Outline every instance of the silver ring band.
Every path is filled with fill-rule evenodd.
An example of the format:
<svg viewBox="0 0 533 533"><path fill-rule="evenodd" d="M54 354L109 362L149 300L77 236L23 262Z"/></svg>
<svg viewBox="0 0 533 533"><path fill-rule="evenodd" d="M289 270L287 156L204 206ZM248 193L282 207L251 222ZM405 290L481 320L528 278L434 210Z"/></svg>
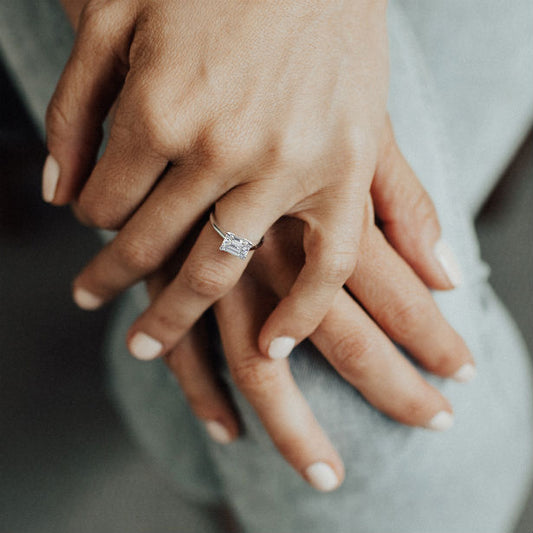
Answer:
<svg viewBox="0 0 533 533"><path fill-rule="evenodd" d="M224 251L230 254L245 260L249 251L258 249L264 243L264 237L261 238L259 242L255 244L243 237L237 235L231 232L224 231L217 223L213 209L210 213L209 220L213 229L224 239L218 250Z"/></svg>

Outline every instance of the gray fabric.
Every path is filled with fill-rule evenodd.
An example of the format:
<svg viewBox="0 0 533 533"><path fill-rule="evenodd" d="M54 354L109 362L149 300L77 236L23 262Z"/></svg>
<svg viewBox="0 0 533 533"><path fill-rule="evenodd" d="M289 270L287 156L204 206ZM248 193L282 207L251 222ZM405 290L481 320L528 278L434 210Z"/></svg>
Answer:
<svg viewBox="0 0 533 533"><path fill-rule="evenodd" d="M456 179L463 201L472 213L476 213L486 198L480 191L488 192L504 171L509 159L517 149L531 126L533 115L533 4L528 0L507 1L503 0L434 0L427 2L416 0L401 0L412 29L427 61L443 113L441 119L453 149L454 157L459 165Z"/></svg>
<svg viewBox="0 0 533 533"><path fill-rule="evenodd" d="M67 60L72 46L74 33L59 4L59 0L0 0L0 50L8 67L20 89L20 94L25 101L37 127L44 135L44 121L45 111L63 67Z"/></svg>
<svg viewBox="0 0 533 533"><path fill-rule="evenodd" d="M426 375L453 403L457 419L454 429L443 435L399 425L372 409L353 388L342 381L313 348L305 343L291 354L291 369L311 406L346 462L347 478L342 488L329 495L318 494L299 479L278 455L256 417L232 383L226 368L222 373L237 402L247 431L244 437L228 447L211 443L190 413L176 385L162 362L139 363L125 353L124 332L146 299L140 287L124 299L109 344L111 379L117 398L134 431L188 495L200 501L227 500L248 533L287 533L336 531L350 533L502 533L511 529L531 476L531 378L527 355L518 333L487 283L488 270L480 259L470 217L531 122L532 95L519 89L525 75L520 68L533 39L522 32L530 6L520 0L510 9L501 2L476 0L467 5L435 2L430 10L421 2L391 2L389 12L392 68L390 110L399 144L437 205L445 236L457 252L466 274L465 286L451 293L434 295L442 311L468 343L476 359L480 375L468 386ZM18 49L22 28L28 28L30 1L1 6L0 43L37 117L42 117L43 105L58 74L59 58L65 55L66 40L43 30L41 45ZM489 80L497 54L478 64L486 42L478 36L492 35L494 49L505 52L510 35L522 51L497 64L501 72L501 88L483 101L486 91L476 91L474 82L485 74ZM453 57L456 41L463 42L462 55L474 54L462 65L443 65L443 57ZM472 124L483 129L479 147L471 150ZM511 86L519 88L511 101L502 96ZM442 94L444 78L455 91ZM497 124L493 124L494 98L498 103ZM59 49L49 57L43 43ZM477 76L467 76L474 63ZM23 25L13 30L15 19ZM489 155L479 150L490 146ZM34 84L49 84L36 90ZM43 69L36 75L36 63Z"/></svg>

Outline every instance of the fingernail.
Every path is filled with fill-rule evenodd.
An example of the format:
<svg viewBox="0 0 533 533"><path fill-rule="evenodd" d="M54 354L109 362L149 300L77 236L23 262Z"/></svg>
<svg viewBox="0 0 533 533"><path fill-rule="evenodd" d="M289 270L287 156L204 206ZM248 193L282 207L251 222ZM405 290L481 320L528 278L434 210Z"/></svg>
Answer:
<svg viewBox="0 0 533 533"><path fill-rule="evenodd" d="M53 201L57 187L60 173L60 168L58 162L52 155L48 155L43 168L42 179L42 197L47 202Z"/></svg>
<svg viewBox="0 0 533 533"><path fill-rule="evenodd" d="M295 339L287 336L283 336L274 339L271 342L268 349L268 354L270 358L277 359L281 359L287 357L295 346Z"/></svg>
<svg viewBox="0 0 533 533"><path fill-rule="evenodd" d="M466 383L471 381L475 376L477 372L475 366L470 363L467 363L462 366L455 373L452 377L457 381L462 383Z"/></svg>
<svg viewBox="0 0 533 533"><path fill-rule="evenodd" d="M434 252L436 257L446 274L450 282L454 287L458 287L462 284L463 280L462 272L456 257L451 247L443 240L439 240L434 247Z"/></svg>
<svg viewBox="0 0 533 533"><path fill-rule="evenodd" d="M425 427L432 430L437 431L445 431L451 428L454 422L454 418L452 414L446 411L440 411L427 423Z"/></svg>
<svg viewBox="0 0 533 533"><path fill-rule="evenodd" d="M205 425L207 432L212 439L216 442L222 444L227 444L231 442L232 438L228 430L220 423L216 421L206 421Z"/></svg>
<svg viewBox="0 0 533 533"><path fill-rule="evenodd" d="M132 354L138 359L147 361L156 358L160 353L162 349L162 343L142 332L137 332L132 338L129 344L129 348Z"/></svg>
<svg viewBox="0 0 533 533"><path fill-rule="evenodd" d="M87 310L95 310L99 308L103 303L103 299L84 289L80 288L76 288L73 293L73 299L78 306L82 309Z"/></svg>
<svg viewBox="0 0 533 533"><path fill-rule="evenodd" d="M327 464L323 462L317 462L308 467L305 471L305 475L311 485L316 489L323 492L328 492L337 488L339 484L339 480L333 469Z"/></svg>

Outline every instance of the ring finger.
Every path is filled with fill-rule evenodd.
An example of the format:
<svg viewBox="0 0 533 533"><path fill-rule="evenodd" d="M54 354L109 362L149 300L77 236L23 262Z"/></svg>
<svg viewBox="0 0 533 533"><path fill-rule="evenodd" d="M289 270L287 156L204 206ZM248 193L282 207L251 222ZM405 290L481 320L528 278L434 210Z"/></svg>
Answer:
<svg viewBox="0 0 533 533"><path fill-rule="evenodd" d="M136 321L129 331L128 338L128 345L133 355L140 359L147 360L152 359L169 351L192 326L205 310L227 293L238 281L247 265L250 256L244 261L231 253L220 253L219 248L221 238L208 221L203 228L177 276ZM288 209L289 205L279 205L280 201L277 197L271 197L267 191L262 195L257 193L257 188L252 184L237 187L217 202L217 215L224 224L226 229L231 229L237 235L244 235L253 243L258 243L269 227ZM265 205L270 206L269 213L264 209Z"/></svg>

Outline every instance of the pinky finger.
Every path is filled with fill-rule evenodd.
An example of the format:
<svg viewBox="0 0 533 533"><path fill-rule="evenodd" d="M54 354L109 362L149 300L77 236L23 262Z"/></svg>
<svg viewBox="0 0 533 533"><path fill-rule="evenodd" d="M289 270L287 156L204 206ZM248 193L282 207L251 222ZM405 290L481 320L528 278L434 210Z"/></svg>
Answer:
<svg viewBox="0 0 533 533"><path fill-rule="evenodd" d="M209 360L205 321L201 320L164 359L177 380L193 412L204 424L207 432L214 441L221 444L228 444L237 438L239 431L238 419L230 400L222 387Z"/></svg>

